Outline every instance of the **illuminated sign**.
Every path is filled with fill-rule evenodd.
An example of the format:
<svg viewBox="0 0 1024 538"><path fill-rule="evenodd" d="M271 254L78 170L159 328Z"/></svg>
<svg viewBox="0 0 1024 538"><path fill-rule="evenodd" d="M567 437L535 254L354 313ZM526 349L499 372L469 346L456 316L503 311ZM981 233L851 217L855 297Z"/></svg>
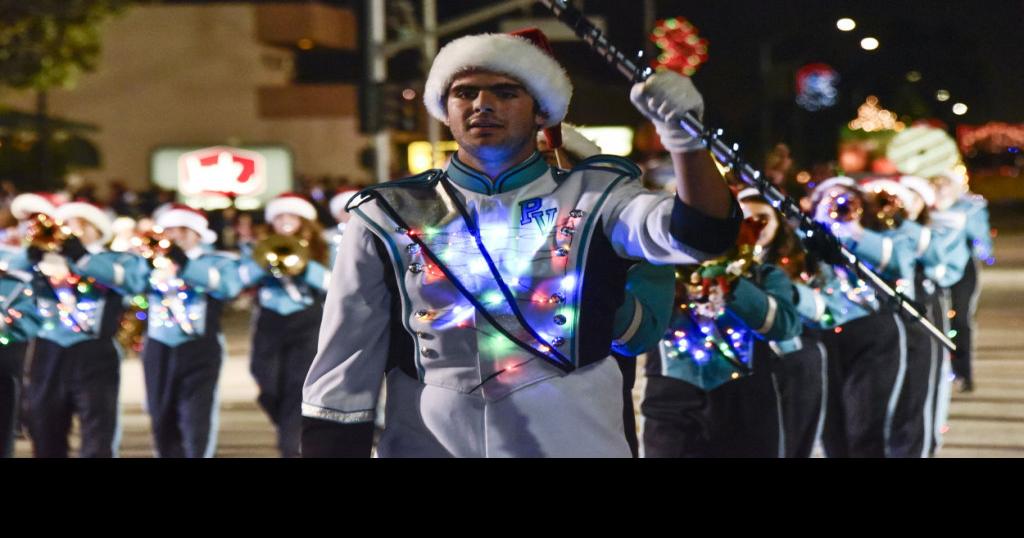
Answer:
<svg viewBox="0 0 1024 538"><path fill-rule="evenodd" d="M278 194L293 190L293 161L291 151L283 146L267 146L238 147L220 146L205 147L199 146L162 147L154 150L151 157L151 172L154 183L161 188L178 192L178 201L208 210L220 209L232 205L232 198L236 208L243 210L257 209Z"/></svg>
<svg viewBox="0 0 1024 538"><path fill-rule="evenodd" d="M191 196L206 194L225 194L239 196L254 196L266 189L266 159L256 152L224 147L211 147L183 154L178 157L178 191L184 195Z"/></svg>

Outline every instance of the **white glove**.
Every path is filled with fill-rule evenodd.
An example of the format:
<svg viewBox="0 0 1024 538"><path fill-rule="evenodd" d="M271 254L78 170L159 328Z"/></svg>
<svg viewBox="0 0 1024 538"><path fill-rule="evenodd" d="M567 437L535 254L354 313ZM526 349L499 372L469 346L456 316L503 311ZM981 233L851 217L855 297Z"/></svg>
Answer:
<svg viewBox="0 0 1024 538"><path fill-rule="evenodd" d="M653 75L645 81L634 85L630 93L630 99L639 112L652 121L664 147L671 153L681 153L702 149L703 145L700 140L690 135L679 123L683 113L692 112L698 119L702 119L704 106L703 98L690 79L672 71L663 71Z"/></svg>

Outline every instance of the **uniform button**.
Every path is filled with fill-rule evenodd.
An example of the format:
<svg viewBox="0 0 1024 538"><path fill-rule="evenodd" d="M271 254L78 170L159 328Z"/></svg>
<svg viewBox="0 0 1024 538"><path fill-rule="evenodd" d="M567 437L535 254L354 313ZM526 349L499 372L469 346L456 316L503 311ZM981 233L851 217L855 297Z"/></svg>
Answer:
<svg viewBox="0 0 1024 538"><path fill-rule="evenodd" d="M550 298L550 302L554 303L558 303L560 304L565 302L565 296L561 293L554 293L556 294L552 294Z"/></svg>
<svg viewBox="0 0 1024 538"><path fill-rule="evenodd" d="M571 236L575 233L575 229L571 227L566 226L561 228L560 233L564 235Z"/></svg>
<svg viewBox="0 0 1024 538"><path fill-rule="evenodd" d="M558 248L556 251L556 256L563 257L567 256L569 252L567 248L561 247L563 248Z"/></svg>
<svg viewBox="0 0 1024 538"><path fill-rule="evenodd" d="M562 315L555 315L553 319L555 324L560 325L564 325L567 321L566 317Z"/></svg>
<svg viewBox="0 0 1024 538"><path fill-rule="evenodd" d="M420 352L423 357L430 358L435 358L439 355L435 350L423 347L425 348L420 348Z"/></svg>
<svg viewBox="0 0 1024 538"><path fill-rule="evenodd" d="M408 233L408 230L402 227L396 227L395 230L395 232L399 234L404 235Z"/></svg>
<svg viewBox="0 0 1024 538"><path fill-rule="evenodd" d="M421 339L426 340L431 340L435 337L429 333L421 332L417 332L417 336Z"/></svg>
<svg viewBox="0 0 1024 538"><path fill-rule="evenodd" d="M416 262L418 263L413 263L409 265L409 271L413 273L419 273L423 271L423 264Z"/></svg>
<svg viewBox="0 0 1024 538"><path fill-rule="evenodd" d="M430 318L431 317L431 313L430 311L425 309L421 309L416 312L415 315L418 319L422 320L426 320Z"/></svg>
<svg viewBox="0 0 1024 538"><path fill-rule="evenodd" d="M412 243L406 246L407 253L410 255L416 255L421 252L421 248L419 244Z"/></svg>
<svg viewBox="0 0 1024 538"><path fill-rule="evenodd" d="M551 341L552 345L556 347L560 347L564 345L566 341L565 338L561 337L556 337Z"/></svg>
<svg viewBox="0 0 1024 538"><path fill-rule="evenodd" d="M570 217L576 218L580 218L584 215L584 211L579 209L574 209L570 211Z"/></svg>

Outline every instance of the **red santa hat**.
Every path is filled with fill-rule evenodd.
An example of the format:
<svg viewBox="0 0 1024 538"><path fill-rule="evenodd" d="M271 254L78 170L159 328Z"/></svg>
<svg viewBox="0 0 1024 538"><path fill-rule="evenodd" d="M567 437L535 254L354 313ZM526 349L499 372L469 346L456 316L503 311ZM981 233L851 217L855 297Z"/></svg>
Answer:
<svg viewBox="0 0 1024 538"><path fill-rule="evenodd" d="M538 143L543 138L547 143L549 148L556 148L561 147L574 158L580 160L597 155L602 153L602 149L593 141L587 138L572 125L568 123L564 122L559 125L537 132ZM557 139L551 134L557 132ZM555 142L560 142L556 146Z"/></svg>
<svg viewBox="0 0 1024 538"><path fill-rule="evenodd" d="M84 220L93 226L100 232L101 236L100 243L107 244L113 237L112 219L103 209L93 204L82 201L75 201L62 204L56 210L55 218L65 223L72 218L79 218Z"/></svg>
<svg viewBox="0 0 1024 538"><path fill-rule="evenodd" d="M346 207L349 202L359 191L354 189L341 189L332 197L329 203L329 210L335 221L341 221L341 216L344 212Z"/></svg>
<svg viewBox="0 0 1024 538"><path fill-rule="evenodd" d="M24 193L17 196L12 200L10 207L13 216L18 220L23 220L30 217L35 214L41 213L55 218L56 207L65 201L60 195L46 192L36 192L34 193Z"/></svg>
<svg viewBox="0 0 1024 538"><path fill-rule="evenodd" d="M174 203L168 208L162 211L156 219L155 225L161 228L184 227L192 230L199 234L202 242L206 244L211 244L216 242L217 236L215 232L209 229L208 220L205 214L201 211L186 205Z"/></svg>
<svg viewBox="0 0 1024 538"><path fill-rule="evenodd" d="M285 214L291 214L305 219L311 221L317 220L317 212L315 206L304 197L298 194L289 192L280 194L269 202L265 208L265 221L272 222L278 215Z"/></svg>
<svg viewBox="0 0 1024 538"><path fill-rule="evenodd" d="M452 41L442 48L435 58L426 81L423 100L428 112L436 119L447 124L446 97L451 84L461 72L478 69L500 73L518 80L538 103L547 120L543 127L553 127L563 120L567 112L573 89L568 76L563 67L533 39L540 30L530 29L518 32L529 36L504 34L482 34L467 36Z"/></svg>

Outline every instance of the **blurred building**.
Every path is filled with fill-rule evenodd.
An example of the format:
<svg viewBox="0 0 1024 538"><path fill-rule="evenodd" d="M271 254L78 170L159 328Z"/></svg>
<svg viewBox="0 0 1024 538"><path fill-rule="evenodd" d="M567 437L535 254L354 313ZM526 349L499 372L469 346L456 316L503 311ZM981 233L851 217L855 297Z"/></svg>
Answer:
<svg viewBox="0 0 1024 538"><path fill-rule="evenodd" d="M153 152L159 147L248 146L283 146L292 157L293 172L311 176L344 174L357 181L369 181L370 173L359 164L359 154L369 143L359 132L356 84L340 83L295 84L295 51L300 48L358 49L356 16L346 9L318 4L271 4L237 3L229 4L136 5L103 26L103 54L97 72L85 75L72 91L54 91L50 97L52 113L101 126L90 138L100 147L102 165L82 175L103 185L111 178L124 178L130 188L145 188L151 185ZM34 96L27 92L4 100L12 106L31 110Z"/></svg>

